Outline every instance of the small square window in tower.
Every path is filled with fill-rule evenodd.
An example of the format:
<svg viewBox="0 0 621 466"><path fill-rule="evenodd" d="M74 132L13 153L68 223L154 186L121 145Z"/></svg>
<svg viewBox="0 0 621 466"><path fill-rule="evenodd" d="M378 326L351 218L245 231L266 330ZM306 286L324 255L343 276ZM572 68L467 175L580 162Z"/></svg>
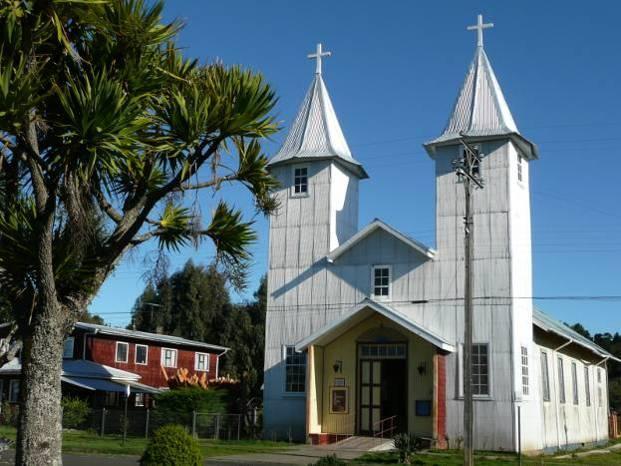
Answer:
<svg viewBox="0 0 621 466"><path fill-rule="evenodd" d="M308 193L308 167L294 167L293 172L294 179L293 188L293 195L303 195Z"/></svg>
<svg viewBox="0 0 621 466"><path fill-rule="evenodd" d="M390 296L390 267L386 266L375 266L373 269L373 296L377 298L388 299Z"/></svg>

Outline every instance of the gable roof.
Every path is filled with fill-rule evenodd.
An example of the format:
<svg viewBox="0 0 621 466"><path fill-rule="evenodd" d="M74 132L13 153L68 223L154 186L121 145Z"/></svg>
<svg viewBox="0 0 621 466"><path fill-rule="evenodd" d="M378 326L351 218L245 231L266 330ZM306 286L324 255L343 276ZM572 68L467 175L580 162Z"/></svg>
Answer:
<svg viewBox="0 0 621 466"><path fill-rule="evenodd" d="M328 254L327 258L329 262L333 262L339 257L361 241L377 230L380 229L401 241L419 253L431 259L435 256L435 250L405 235L379 219L376 218L369 224L360 230L348 240Z"/></svg>
<svg viewBox="0 0 621 466"><path fill-rule="evenodd" d="M355 306L351 311L314 333L297 343L295 347L296 351L302 351L312 345L319 344L326 344L333 340L346 329L365 320L374 313L380 314L403 328L427 341L440 349L449 352L455 352L455 347L446 340L412 321L404 314L384 304L375 301L369 298L365 298L362 302Z"/></svg>
<svg viewBox="0 0 621 466"><path fill-rule="evenodd" d="M557 320L546 314L540 310L535 308L533 311L533 324L546 332L550 332L560 336L566 338L572 342L581 346L603 358L609 358L619 362L621 362L621 360L605 350L591 340L580 334L562 322Z"/></svg>
<svg viewBox="0 0 621 466"><path fill-rule="evenodd" d="M489 60L482 46L478 46L473 60L469 68L464 81L445 129L439 137L425 144L425 148L432 154L436 146L445 145L456 142L462 137L486 139L502 136L508 137L514 141L525 157L531 159L537 157L537 149L535 145L521 136Z"/></svg>
<svg viewBox="0 0 621 466"><path fill-rule="evenodd" d="M196 347L211 350L218 353L223 354L229 350L229 348L221 346L183 338L175 336L166 335L111 327L103 325L80 322L76 322L74 328L100 334L148 341L174 345Z"/></svg>
<svg viewBox="0 0 621 466"><path fill-rule="evenodd" d="M343 133L321 74L317 73L304 99L296 117L282 146L276 155L269 161L268 166L272 166L292 161L334 158L355 174L361 178L368 178L367 173L359 162L354 159Z"/></svg>

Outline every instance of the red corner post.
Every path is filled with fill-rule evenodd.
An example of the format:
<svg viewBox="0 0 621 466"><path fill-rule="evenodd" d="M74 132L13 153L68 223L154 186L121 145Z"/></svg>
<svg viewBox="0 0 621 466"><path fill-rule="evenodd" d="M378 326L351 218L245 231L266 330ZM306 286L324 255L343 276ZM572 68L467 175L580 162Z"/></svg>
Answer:
<svg viewBox="0 0 621 466"><path fill-rule="evenodd" d="M436 441L436 448L445 449L449 446L446 439L446 355L437 352L433 357L433 420L433 436Z"/></svg>

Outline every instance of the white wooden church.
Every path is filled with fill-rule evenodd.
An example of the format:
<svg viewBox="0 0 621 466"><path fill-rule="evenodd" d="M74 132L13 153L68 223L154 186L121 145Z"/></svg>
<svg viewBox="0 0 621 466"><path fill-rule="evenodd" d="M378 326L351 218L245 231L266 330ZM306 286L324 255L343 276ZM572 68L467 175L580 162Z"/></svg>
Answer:
<svg viewBox="0 0 621 466"><path fill-rule="evenodd" d="M436 166L436 248L428 247L378 219L360 229L358 221L360 183L369 177L362 164L354 157L343 134L322 75L321 58L330 54L317 47L315 76L280 151L270 160L270 169L282 185L276 195L281 208L270 218L268 292L264 397L264 428L266 436L328 443L352 435L388 435L406 431L432 440L437 447L460 448L463 436L463 402L464 268L463 237L464 191L455 174L452 162L462 153L461 135L479 150L485 189L474 191L474 280L473 379L476 449L528 451L553 450L608 440L608 401L606 361L613 356L533 306L529 165L538 159L537 146L520 134L483 46L483 23L479 16L477 48L443 134L423 145Z"/></svg>

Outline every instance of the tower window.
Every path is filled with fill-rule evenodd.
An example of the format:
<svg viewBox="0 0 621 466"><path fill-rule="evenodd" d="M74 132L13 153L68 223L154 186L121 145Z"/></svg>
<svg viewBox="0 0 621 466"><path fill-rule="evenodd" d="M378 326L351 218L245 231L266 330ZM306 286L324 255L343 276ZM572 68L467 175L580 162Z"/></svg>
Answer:
<svg viewBox="0 0 621 466"><path fill-rule="evenodd" d="M294 167L293 172L293 195L303 195L308 193L308 167Z"/></svg>
<svg viewBox="0 0 621 466"><path fill-rule="evenodd" d="M541 351L540 357L541 359L541 369L542 391L542 395L543 401L550 401L550 386L549 379L548 360L546 351Z"/></svg>
<svg viewBox="0 0 621 466"><path fill-rule="evenodd" d="M522 389L523 395L529 395L529 378L528 355L528 348L522 345L521 350L521 357L522 379Z"/></svg>
<svg viewBox="0 0 621 466"><path fill-rule="evenodd" d="M490 395L489 386L489 356L488 345L483 343L478 343L472 345L472 391L473 395L485 396Z"/></svg>
<svg viewBox="0 0 621 466"><path fill-rule="evenodd" d="M520 182L523 180L523 173L522 171L523 167L522 162L522 158L519 154L517 157L517 177Z"/></svg>
<svg viewBox="0 0 621 466"><path fill-rule="evenodd" d="M389 266L373 266L373 279L372 288L374 297L382 299L390 299L390 289L391 271Z"/></svg>
<svg viewBox="0 0 621 466"><path fill-rule="evenodd" d="M301 352L295 351L295 346L285 346L285 392L290 393L305 393L306 375L306 354Z"/></svg>

